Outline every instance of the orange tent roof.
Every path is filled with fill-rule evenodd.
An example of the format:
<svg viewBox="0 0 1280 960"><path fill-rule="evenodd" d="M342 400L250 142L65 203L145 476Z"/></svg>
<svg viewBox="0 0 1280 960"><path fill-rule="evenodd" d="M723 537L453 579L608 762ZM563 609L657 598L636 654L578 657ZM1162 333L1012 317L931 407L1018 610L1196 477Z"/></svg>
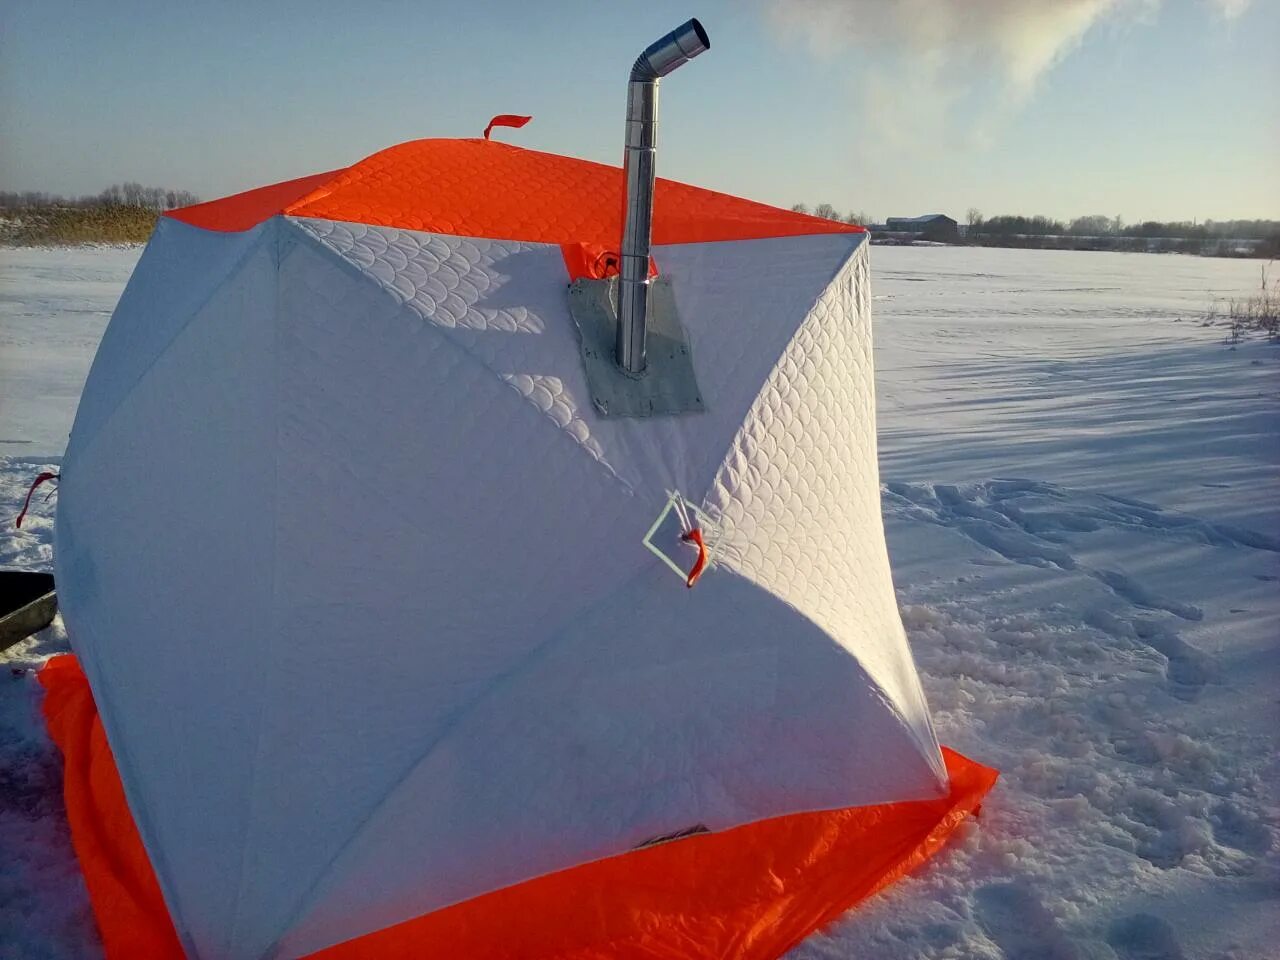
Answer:
<svg viewBox="0 0 1280 960"><path fill-rule="evenodd" d="M242 231L278 214L320 218L447 234L548 243L616 245L621 233L624 182L619 168L479 139L428 139L407 142L381 151L345 169L281 183L170 212L166 215L209 230ZM657 180L652 239L655 245L863 231L862 227L819 218L664 179Z"/></svg>

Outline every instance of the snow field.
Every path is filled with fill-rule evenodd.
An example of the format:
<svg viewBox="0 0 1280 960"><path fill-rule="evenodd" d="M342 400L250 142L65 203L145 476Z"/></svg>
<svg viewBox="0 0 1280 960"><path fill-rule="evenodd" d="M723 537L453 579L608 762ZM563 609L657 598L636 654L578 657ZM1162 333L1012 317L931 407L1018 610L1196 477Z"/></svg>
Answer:
<svg viewBox="0 0 1280 960"><path fill-rule="evenodd" d="M1003 772L982 813L935 862L792 951L793 960L843 958L1243 960L1277 955L1280 939L1280 875L1276 689L1280 689L1280 348L1255 341L1230 349L1199 318L1213 298L1248 292L1256 283L1257 263L1139 255L879 246L872 251L883 508L899 601L941 740ZM6 250L0 261L0 518L15 516L32 476L57 464L94 347L139 250ZM34 667L69 644L59 622L0 658L0 956L78 959L100 955L85 892L72 854L60 796L60 764L42 729ZM40 492L22 531L0 526L0 566L48 570L52 562L52 508Z"/></svg>

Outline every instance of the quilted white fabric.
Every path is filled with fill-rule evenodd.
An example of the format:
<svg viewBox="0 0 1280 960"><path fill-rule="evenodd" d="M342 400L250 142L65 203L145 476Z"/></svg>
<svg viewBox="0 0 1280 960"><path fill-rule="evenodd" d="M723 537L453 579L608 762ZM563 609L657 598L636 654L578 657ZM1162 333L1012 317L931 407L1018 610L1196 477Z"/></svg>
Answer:
<svg viewBox="0 0 1280 960"><path fill-rule="evenodd" d="M945 776L895 606L879 513L864 234L657 247L654 258L673 283L708 412L649 420L601 419L589 404L558 247L279 217L246 234L215 236L178 225L158 233L115 316L83 398L60 489L58 575L71 637L89 675L135 816L182 939L193 956L294 957L530 877L626 851L650 838L701 824L716 830L784 813L937 796ZM717 521L721 562L690 592L640 541L674 489ZM194 255L212 265L203 295L176 297L175 284L190 288Z"/></svg>
<svg viewBox="0 0 1280 960"><path fill-rule="evenodd" d="M906 640L897 609L880 514L878 462L875 456L875 395L871 344L868 263L865 252L850 259L814 304L752 406L715 481L706 505L725 533L725 549L732 568L803 612L855 656L915 733L923 756L938 757L919 677L905 652ZM946 779L939 757L934 773Z"/></svg>

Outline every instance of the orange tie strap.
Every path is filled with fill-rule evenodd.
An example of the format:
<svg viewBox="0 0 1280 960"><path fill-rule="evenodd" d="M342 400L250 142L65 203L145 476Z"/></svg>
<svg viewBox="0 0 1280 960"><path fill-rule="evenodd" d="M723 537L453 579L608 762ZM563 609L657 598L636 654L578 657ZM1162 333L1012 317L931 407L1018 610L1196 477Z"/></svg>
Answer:
<svg viewBox="0 0 1280 960"><path fill-rule="evenodd" d="M505 115L497 115L492 118L484 131L484 139L489 140L491 132L494 127L498 126L518 128L522 127L532 120L532 116L512 115L503 114Z"/></svg>
<svg viewBox="0 0 1280 960"><path fill-rule="evenodd" d="M707 550L700 528L694 527L680 537L684 542L693 543L698 547L698 556L686 579L686 586L691 589L703 573L707 560Z"/></svg>
<svg viewBox="0 0 1280 960"><path fill-rule="evenodd" d="M23 507L16 520L15 526L20 529L23 521L28 511L32 497L36 489L44 483L50 480L59 480L61 475L50 472L41 472L32 483L26 496Z"/></svg>

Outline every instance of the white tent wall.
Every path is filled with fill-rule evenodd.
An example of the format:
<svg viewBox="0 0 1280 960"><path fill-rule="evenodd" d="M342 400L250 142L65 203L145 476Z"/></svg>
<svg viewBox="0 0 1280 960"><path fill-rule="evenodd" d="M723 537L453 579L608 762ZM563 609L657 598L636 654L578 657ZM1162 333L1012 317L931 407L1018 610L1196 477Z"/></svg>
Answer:
<svg viewBox="0 0 1280 960"><path fill-rule="evenodd" d="M897 607L880 510L867 246L863 244L824 290L791 341L748 413L705 503L724 529L731 567L765 589L795 605L849 651L885 693L941 783L946 783L945 769Z"/></svg>
<svg viewBox="0 0 1280 960"><path fill-rule="evenodd" d="M552 870L625 852L646 840L700 824L716 831L777 814L850 805L850 796L910 799L937 796L930 768L858 664L791 607L732 573L720 572L699 585L701 603L671 602L672 576L654 567L606 597L471 707L386 799L327 874L281 946L283 956L296 956ZM851 747L855 733L875 743L874 754Z"/></svg>
<svg viewBox="0 0 1280 960"><path fill-rule="evenodd" d="M276 225L269 222L239 234L208 231L162 216L124 291L97 350L82 396L66 456L73 459L172 341L239 266L266 238L276 236Z"/></svg>
<svg viewBox="0 0 1280 960"><path fill-rule="evenodd" d="M267 224L249 236L201 237L202 230L164 228L150 248L106 336L120 363L97 362L65 461L58 505L56 569L60 604L75 649L89 678L137 825L156 870L178 931L193 956L227 955L227 917L233 908L248 819L250 771L243 761L254 750L263 677L252 667L271 618L273 484L269 456L275 437L275 225ZM216 267L233 264L210 291L187 265L183 251ZM135 379L135 357L126 344L151 358Z"/></svg>
<svg viewBox="0 0 1280 960"><path fill-rule="evenodd" d="M697 417L601 418L592 408L565 293L567 279L560 249L553 245L462 237L314 219L291 221L341 258L341 262L378 286L521 395L605 466L629 491L679 489L696 500L714 478L746 414L801 323L826 288L863 243L864 234L838 234L654 247L653 256L673 285L708 412ZM640 536L658 510L646 501Z"/></svg>
<svg viewBox="0 0 1280 960"><path fill-rule="evenodd" d="M276 607L280 621L255 662L280 693L264 706L243 902L254 908L238 917L235 956L258 956L288 930L290 920L386 797L479 697L534 649L554 625L573 615L596 585L622 564L605 550L584 548L575 531L587 517L609 517L619 484L553 422L423 319L304 236L281 262L281 421L276 458L281 495L276 519ZM416 829L454 834L457 826L434 815L429 795L421 800ZM376 886L388 898L398 893L394 876ZM483 793L471 798L478 812L491 802ZM471 872L493 869L476 857ZM504 772L492 771L496 792Z"/></svg>
<svg viewBox="0 0 1280 960"><path fill-rule="evenodd" d="M603 420L592 411L565 300L565 275L559 248L318 221L297 222L323 245L290 253L282 266L283 393L281 447L280 553L302 561L279 572L278 601L301 634L277 640L275 673L306 693L268 705L265 769L281 769L285 792L298 787L324 827L313 839L288 804L265 803L250 857L307 875L298 852L315 848L325 867L283 946L283 955L300 954L535 875L624 851L644 839L700 821L719 828L794 810L936 795L937 781L879 692L824 633L803 644L803 618L763 614L777 599L745 586L723 601L709 578L691 595L639 545L673 481L688 492L706 488L760 387L824 288L859 258L857 237L678 246L658 251L664 270L697 302L703 283L722 279L719 295L701 301L688 324L711 413L694 418ZM759 750L731 805L715 799L725 774L702 749L715 730ZM668 729L654 718L672 716L672 674L691 671L704 712ZM758 689L776 685L778 645L786 646L786 696L772 739L746 720L770 709ZM380 624L379 663L355 675L341 666L368 649L361 625ZM395 775L393 793L333 779L335 770L368 771L384 758L370 785ZM330 752L316 790L293 758ZM317 717L315 703L348 704L361 716L360 737L344 729L350 710ZM248 870L270 888L244 894L255 903L288 886L272 871ZM643 768L684 770L672 793L669 773L620 791ZM327 662L304 637L321 637L338 662ZM764 654L758 675L750 673L742 652ZM683 259L697 265L683 282L670 265ZM342 852L329 864L319 854L338 838ZM866 737L876 753L847 748ZM591 690L595 709L574 705ZM334 508L317 522L317 504Z"/></svg>
<svg viewBox="0 0 1280 960"><path fill-rule="evenodd" d="M879 515L864 234L657 247L654 258L673 283L708 413L646 420L603 419L591 408L565 295L566 273L558 247L278 217L245 234L158 230L129 291L200 286L161 266L203 256L218 288L184 328L162 296L126 295L104 339L157 354L123 394L112 376L137 377L135 361L99 359L78 419L59 508L59 572L73 644L84 660L143 837L187 949L201 957L296 956L532 876L621 852L651 837L701 823L715 830L783 813L937 796L944 774L894 603ZM643 534L675 488L721 520L730 555L691 592L640 545Z"/></svg>

